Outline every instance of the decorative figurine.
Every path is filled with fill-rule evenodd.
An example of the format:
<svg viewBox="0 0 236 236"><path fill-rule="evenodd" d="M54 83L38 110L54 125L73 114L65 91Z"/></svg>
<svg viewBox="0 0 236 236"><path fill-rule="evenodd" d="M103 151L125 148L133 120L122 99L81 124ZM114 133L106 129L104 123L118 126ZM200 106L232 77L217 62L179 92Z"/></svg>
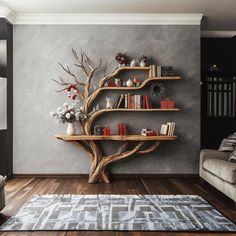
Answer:
<svg viewBox="0 0 236 236"><path fill-rule="evenodd" d="M136 78L135 76L133 79L133 81L136 87L139 87L140 86L142 81L141 80Z"/></svg>
<svg viewBox="0 0 236 236"><path fill-rule="evenodd" d="M136 62L135 59L132 59L131 64L130 62L130 67L135 67L136 66Z"/></svg>
<svg viewBox="0 0 236 236"><path fill-rule="evenodd" d="M128 87L132 87L133 86L133 82L130 78L126 83L127 88Z"/></svg>
<svg viewBox="0 0 236 236"><path fill-rule="evenodd" d="M139 60L140 64L140 67L146 67L147 57L148 56L142 55Z"/></svg>
<svg viewBox="0 0 236 236"><path fill-rule="evenodd" d="M112 109L112 106L111 101L109 97L106 97L106 109Z"/></svg>

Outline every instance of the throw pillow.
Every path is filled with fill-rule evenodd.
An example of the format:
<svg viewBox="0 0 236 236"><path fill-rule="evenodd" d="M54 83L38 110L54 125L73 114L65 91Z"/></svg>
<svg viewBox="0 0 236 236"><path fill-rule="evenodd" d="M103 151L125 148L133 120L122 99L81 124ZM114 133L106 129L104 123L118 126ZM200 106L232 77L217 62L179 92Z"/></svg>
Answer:
<svg viewBox="0 0 236 236"><path fill-rule="evenodd" d="M223 139L218 150L218 151L229 152L233 152L235 147L236 147L236 132L232 134L226 138Z"/></svg>
<svg viewBox="0 0 236 236"><path fill-rule="evenodd" d="M233 152L230 154L229 159L230 162L236 163L236 147Z"/></svg>

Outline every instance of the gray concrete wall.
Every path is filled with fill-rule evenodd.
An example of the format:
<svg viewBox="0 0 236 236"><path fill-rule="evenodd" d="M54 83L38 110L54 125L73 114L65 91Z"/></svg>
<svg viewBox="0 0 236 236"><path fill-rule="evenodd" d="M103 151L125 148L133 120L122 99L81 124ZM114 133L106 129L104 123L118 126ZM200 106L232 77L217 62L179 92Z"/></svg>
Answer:
<svg viewBox="0 0 236 236"><path fill-rule="evenodd" d="M108 71L112 71L116 64L114 57L117 52L124 52L132 57L138 58L141 54L145 54L152 58L152 62L164 65L171 65L175 67L182 77L183 80L165 83L168 96L174 99L181 111L177 113L109 113L98 119L97 124L107 124L116 130L116 124L122 121L128 123L130 131L134 133L139 132L141 128L148 127L159 130L161 123L176 121L176 133L179 137L177 141L163 143L158 151L144 156L139 155L115 164L112 168L112 173L197 173L198 167L198 155L200 146L200 26L25 26L21 26L14 26L14 174L60 173L64 174L88 173L89 167L89 158L85 152L74 145L60 141L54 138L54 134L64 133L67 126L59 125L49 116L50 111L54 110L68 100L65 93L55 94L56 84L50 79L65 75L56 63L61 62L69 66L73 65L73 58L71 52L72 47L78 50L82 49L94 59L101 58L108 63ZM120 93L111 92L99 97L97 101L101 107L104 106L105 95L112 96L114 102ZM113 151L115 144L107 141L105 145L108 152ZM143 93L148 93L148 89L144 89ZM153 104L158 102L153 98ZM98 80L101 74L94 79Z"/></svg>

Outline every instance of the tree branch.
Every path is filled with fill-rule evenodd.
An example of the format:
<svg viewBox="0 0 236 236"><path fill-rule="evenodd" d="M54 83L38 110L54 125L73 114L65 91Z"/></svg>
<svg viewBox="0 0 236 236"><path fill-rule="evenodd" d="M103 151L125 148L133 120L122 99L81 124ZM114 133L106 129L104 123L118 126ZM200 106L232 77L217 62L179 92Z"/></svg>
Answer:
<svg viewBox="0 0 236 236"><path fill-rule="evenodd" d="M111 163L121 160L130 156L133 155L133 154L138 152L138 150L142 147L145 142L143 141L142 141L138 143L133 149L122 153L118 153L114 155L111 155L103 159L101 162L104 162L102 163L106 165L105 166L109 165Z"/></svg>
<svg viewBox="0 0 236 236"><path fill-rule="evenodd" d="M81 49L80 58L78 55L76 51L77 50L72 49L72 54L73 52L74 57L77 61L77 63L73 64L76 66L80 68L81 68L82 72L87 79L88 74L89 75L86 68L85 69L84 62L84 57L85 55Z"/></svg>
<svg viewBox="0 0 236 236"><path fill-rule="evenodd" d="M149 153L153 151L159 147L160 143L160 141L155 141L157 142L153 142L155 143L153 144L146 149L145 150L141 150L136 153L140 154L144 154Z"/></svg>

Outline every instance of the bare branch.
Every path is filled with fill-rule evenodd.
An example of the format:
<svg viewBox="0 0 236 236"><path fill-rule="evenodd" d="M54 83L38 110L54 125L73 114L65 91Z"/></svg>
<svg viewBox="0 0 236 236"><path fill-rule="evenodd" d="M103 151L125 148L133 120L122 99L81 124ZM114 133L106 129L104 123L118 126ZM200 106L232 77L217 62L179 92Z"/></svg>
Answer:
<svg viewBox="0 0 236 236"><path fill-rule="evenodd" d="M104 66L103 72L104 78L106 76L107 68L107 63L105 63Z"/></svg>
<svg viewBox="0 0 236 236"><path fill-rule="evenodd" d="M80 59L79 57L76 51L77 50L72 49L72 53L73 53L75 59L76 59L78 63L73 64L81 69L85 77L89 76L88 75L88 73L84 65L84 54L82 50L81 49Z"/></svg>
<svg viewBox="0 0 236 236"><path fill-rule="evenodd" d="M57 92L61 92L67 90L67 88L66 88L59 90L54 90Z"/></svg>

